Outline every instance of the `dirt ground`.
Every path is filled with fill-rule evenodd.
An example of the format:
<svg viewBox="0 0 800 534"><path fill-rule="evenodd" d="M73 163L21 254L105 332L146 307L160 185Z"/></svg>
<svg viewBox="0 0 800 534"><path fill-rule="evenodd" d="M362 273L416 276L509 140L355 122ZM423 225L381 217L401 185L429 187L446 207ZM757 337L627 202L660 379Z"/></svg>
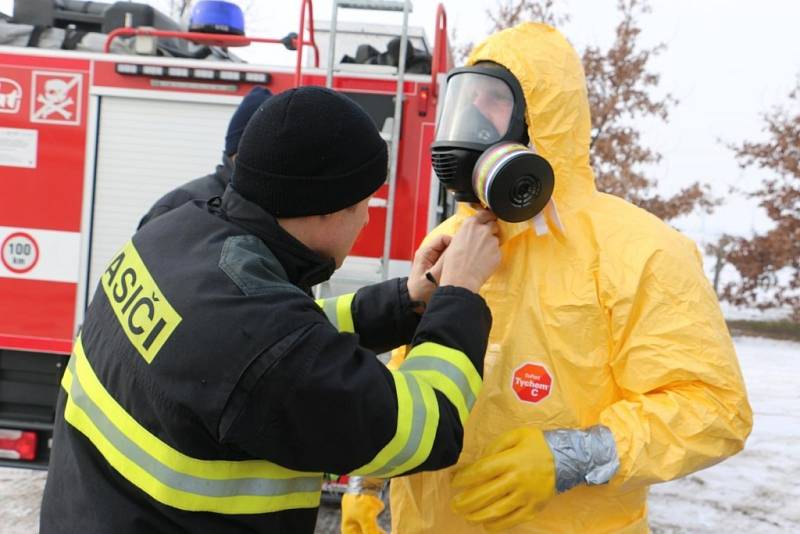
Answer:
<svg viewBox="0 0 800 534"><path fill-rule="evenodd" d="M755 416L754 428L744 451L721 464L676 481L656 486L652 489L649 503L651 528L655 534L685 533L702 534L743 531L749 534L800 532L800 448L800 395L797 388L797 378L800 374L800 343L755 338L737 337L735 341ZM37 531L40 499L46 476L46 472L0 468L0 533L5 534L29 534ZM339 533L338 507L327 505L321 508L316 534ZM388 530L388 512L381 521Z"/></svg>

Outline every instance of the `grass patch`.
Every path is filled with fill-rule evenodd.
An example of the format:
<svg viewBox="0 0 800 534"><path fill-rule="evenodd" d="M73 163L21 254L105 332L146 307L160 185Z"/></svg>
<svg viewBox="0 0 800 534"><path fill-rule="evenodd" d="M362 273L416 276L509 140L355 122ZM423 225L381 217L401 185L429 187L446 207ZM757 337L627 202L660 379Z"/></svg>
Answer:
<svg viewBox="0 0 800 534"><path fill-rule="evenodd" d="M732 335L740 335L762 337L786 340L800 341L800 324L786 320L780 321L763 321L741 320L727 320L727 325Z"/></svg>

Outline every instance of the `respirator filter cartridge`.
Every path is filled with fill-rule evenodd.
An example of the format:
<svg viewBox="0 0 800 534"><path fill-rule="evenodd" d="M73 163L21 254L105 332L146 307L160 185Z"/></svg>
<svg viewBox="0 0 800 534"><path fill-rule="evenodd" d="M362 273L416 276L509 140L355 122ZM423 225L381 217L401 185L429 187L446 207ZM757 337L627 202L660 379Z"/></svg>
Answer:
<svg viewBox="0 0 800 534"><path fill-rule="evenodd" d="M531 219L544 209L552 195L554 186L554 174L551 165L543 158L521 143L505 142L493 146L484 152L475 164L472 177L472 183L475 194L483 205L491 210L502 220L510 222L521 222Z"/></svg>

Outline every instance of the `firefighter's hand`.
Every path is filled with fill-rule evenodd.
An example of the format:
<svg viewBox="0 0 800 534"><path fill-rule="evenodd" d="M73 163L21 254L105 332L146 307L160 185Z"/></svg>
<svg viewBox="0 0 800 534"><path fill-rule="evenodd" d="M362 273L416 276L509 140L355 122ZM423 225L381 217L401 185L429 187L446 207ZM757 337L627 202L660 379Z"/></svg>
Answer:
<svg viewBox="0 0 800 534"><path fill-rule="evenodd" d="M378 526L377 517L383 509L384 505L380 498L370 494L359 494L347 493L342 497L341 514L342 518L341 525L341 534L385 534L387 533Z"/></svg>
<svg viewBox="0 0 800 534"><path fill-rule="evenodd" d="M453 510L472 523L482 524L487 530L495 532L506 531L514 526L534 519L534 515L556 494L555 466L553 455L541 430L533 427L521 427L503 434L490 445L479 460L458 470L452 482L453 490L463 490L452 499Z"/></svg>
<svg viewBox="0 0 800 534"><path fill-rule="evenodd" d="M434 238L428 243L420 247L415 254L407 284L410 300L427 304L441 276L442 266L442 255L452 240L450 235L441 235Z"/></svg>
<svg viewBox="0 0 800 534"><path fill-rule="evenodd" d="M463 287L477 293L485 282L493 273L500 264L501 256L498 237L499 231L495 214L482 208L475 215L465 219L452 239L442 260L442 272L440 285L451 285Z"/></svg>

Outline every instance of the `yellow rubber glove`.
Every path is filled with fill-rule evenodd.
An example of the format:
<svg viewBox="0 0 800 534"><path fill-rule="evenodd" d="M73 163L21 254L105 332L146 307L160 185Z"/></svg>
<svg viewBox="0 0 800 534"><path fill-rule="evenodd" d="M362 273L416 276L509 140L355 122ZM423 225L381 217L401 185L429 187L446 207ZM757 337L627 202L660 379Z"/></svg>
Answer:
<svg viewBox="0 0 800 534"><path fill-rule="evenodd" d="M453 489L463 489L452 500L452 508L472 523L481 523L489 531L504 531L514 526L534 519L534 515L556 494L555 465L552 453L540 429L528 427L521 427L503 434L487 447L481 459L458 470L452 482Z"/></svg>
<svg viewBox="0 0 800 534"><path fill-rule="evenodd" d="M341 524L341 534L386 534L386 532L379 527L377 520L378 516L384 508L384 504L378 497L367 494L359 494L345 493L342 499L341 510L342 519Z"/></svg>

